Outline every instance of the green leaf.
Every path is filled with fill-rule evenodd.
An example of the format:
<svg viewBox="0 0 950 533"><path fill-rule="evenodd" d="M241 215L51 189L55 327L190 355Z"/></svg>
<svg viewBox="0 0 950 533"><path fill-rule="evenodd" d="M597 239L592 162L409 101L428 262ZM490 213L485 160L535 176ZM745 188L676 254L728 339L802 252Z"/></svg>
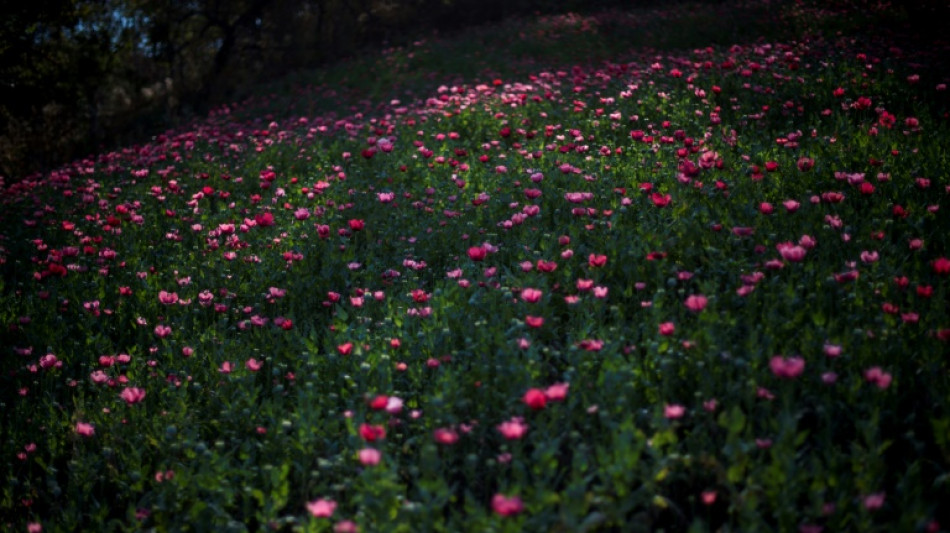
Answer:
<svg viewBox="0 0 950 533"><path fill-rule="evenodd" d="M738 436L744 429L746 422L746 418L744 413L739 407L734 405L732 408L727 411L722 412L718 418L719 425L727 430L730 436Z"/></svg>
<svg viewBox="0 0 950 533"><path fill-rule="evenodd" d="M729 467L727 471L727 478L730 483L739 483L743 481L745 476L745 468L744 463L736 463Z"/></svg>
<svg viewBox="0 0 950 533"><path fill-rule="evenodd" d="M942 418L938 419L931 419L935 440L941 450L945 456L950 457L950 418Z"/></svg>

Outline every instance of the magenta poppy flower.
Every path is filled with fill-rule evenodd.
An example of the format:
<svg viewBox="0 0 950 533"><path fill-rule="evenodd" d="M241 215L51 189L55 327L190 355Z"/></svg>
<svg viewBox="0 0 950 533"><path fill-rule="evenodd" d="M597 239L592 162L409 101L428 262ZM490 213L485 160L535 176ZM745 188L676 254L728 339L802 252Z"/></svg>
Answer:
<svg viewBox="0 0 950 533"><path fill-rule="evenodd" d="M864 376L867 381L875 385L880 389L885 389L890 386L892 379L892 374L885 372L878 366L874 366L865 371Z"/></svg>
<svg viewBox="0 0 950 533"><path fill-rule="evenodd" d="M384 439L386 435L385 428L381 425L372 425L364 423L359 426L359 434L366 442L372 442Z"/></svg>
<svg viewBox="0 0 950 533"><path fill-rule="evenodd" d="M603 267L607 262L608 258L606 255L590 254L588 258L588 263L591 268Z"/></svg>
<svg viewBox="0 0 950 533"><path fill-rule="evenodd" d="M883 506L887 495L883 492L877 492L864 497L863 502L866 509L872 511L879 509Z"/></svg>
<svg viewBox="0 0 950 533"><path fill-rule="evenodd" d="M775 245L784 260L791 262L801 262L804 258L807 252L805 248L801 246L786 242Z"/></svg>
<svg viewBox="0 0 950 533"><path fill-rule="evenodd" d="M255 215L254 220L258 226L262 227L266 227L273 226L275 223L273 214L269 212L264 213Z"/></svg>
<svg viewBox="0 0 950 533"><path fill-rule="evenodd" d="M433 439L438 443L444 445L451 445L456 443L459 438L458 432L451 428L438 428L433 431Z"/></svg>
<svg viewBox="0 0 950 533"><path fill-rule="evenodd" d="M484 260L487 254L487 249L481 246L469 247L467 251L469 258L473 261L480 261Z"/></svg>
<svg viewBox="0 0 950 533"><path fill-rule="evenodd" d="M534 388L527 390L523 397L523 402L530 408L534 410L539 410L545 408L547 401L547 397L541 389Z"/></svg>
<svg viewBox="0 0 950 533"><path fill-rule="evenodd" d="M519 497L515 496L508 497L501 494L495 494L492 499L492 508L495 513L504 516L510 516L518 514L523 511L523 503Z"/></svg>
<svg viewBox="0 0 950 533"><path fill-rule="evenodd" d="M791 379L798 377L804 370L805 366L805 362L803 358L797 356L785 358L780 355L776 355L770 359L770 367L774 375L780 378Z"/></svg>
<svg viewBox="0 0 950 533"><path fill-rule="evenodd" d="M668 206L671 202L671 195L669 194L652 193L650 197L651 201L655 206L660 208Z"/></svg>

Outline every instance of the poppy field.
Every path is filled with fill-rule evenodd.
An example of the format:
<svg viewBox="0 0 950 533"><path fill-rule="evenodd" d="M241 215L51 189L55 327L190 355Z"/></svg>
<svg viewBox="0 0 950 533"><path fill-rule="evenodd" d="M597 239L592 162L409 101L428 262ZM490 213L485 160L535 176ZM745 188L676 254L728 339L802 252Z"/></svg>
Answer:
<svg viewBox="0 0 950 533"><path fill-rule="evenodd" d="M949 80L932 67L948 47L905 48L873 32L819 31L845 13L783 9L766 25L802 30L799 36L701 45L669 39L661 49L636 42L635 34L660 35L691 17L682 10L547 16L396 47L343 67L217 108L207 117L141 144L95 155L44 174L0 182L0 473L0 525L10 531L803 531L946 531L950 524L950 178ZM714 20L718 6L693 10ZM510 61L491 44L515 49Z"/></svg>

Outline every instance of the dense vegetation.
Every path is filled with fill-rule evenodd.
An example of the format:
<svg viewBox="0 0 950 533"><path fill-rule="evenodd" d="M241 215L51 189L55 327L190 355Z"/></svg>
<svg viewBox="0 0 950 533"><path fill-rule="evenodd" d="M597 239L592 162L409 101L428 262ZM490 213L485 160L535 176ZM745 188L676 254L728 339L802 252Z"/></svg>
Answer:
<svg viewBox="0 0 950 533"><path fill-rule="evenodd" d="M746 3L527 17L387 49L335 67L283 79L150 141L85 158L46 173L4 183L0 198L0 422L0 524L10 530L579 531L661 530L938 531L947 529L950 494L950 228L948 222L950 139L943 43L918 49L861 23L894 13ZM736 33L737 20L776 38L747 39Z"/></svg>
<svg viewBox="0 0 950 533"><path fill-rule="evenodd" d="M214 0L46 0L38 2L14 2L4 8L0 29L0 174L14 179L100 150L143 140L155 130L205 114L210 108L247 95L247 87L295 70L338 61L368 47L381 48L407 43L435 31L450 31L515 15L582 8L589 10L622 3L617 0L562 0L555 2L537 0L233 0L225 2Z"/></svg>

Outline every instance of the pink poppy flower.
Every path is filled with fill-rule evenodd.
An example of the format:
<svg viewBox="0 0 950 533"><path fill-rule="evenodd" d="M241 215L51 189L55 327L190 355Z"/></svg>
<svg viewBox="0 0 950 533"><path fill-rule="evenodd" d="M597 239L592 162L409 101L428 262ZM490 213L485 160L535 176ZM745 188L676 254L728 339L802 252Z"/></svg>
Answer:
<svg viewBox="0 0 950 533"><path fill-rule="evenodd" d="M523 511L523 503L518 496L507 497L501 494L495 494L492 499L492 508L495 513L504 516L510 516L518 514Z"/></svg>
<svg viewBox="0 0 950 533"><path fill-rule="evenodd" d="M773 373L780 378L792 379L797 377L802 374L805 366L805 362L803 358L799 357L793 357L785 358L780 355L776 355L770 359L770 367Z"/></svg>
<svg viewBox="0 0 950 533"><path fill-rule="evenodd" d="M451 445L456 443L459 438L459 434L453 428L438 428L433 431L433 437L436 443L446 445Z"/></svg>
<svg viewBox="0 0 950 533"><path fill-rule="evenodd" d="M578 347L586 351L590 351L594 352L599 351L603 348L604 342L598 339L585 339L577 343Z"/></svg>
<svg viewBox="0 0 950 533"><path fill-rule="evenodd" d="M826 356L830 358L834 358L840 356L842 352L842 346L833 344L827 343L823 347L823 351Z"/></svg>
<svg viewBox="0 0 950 533"><path fill-rule="evenodd" d="M881 390L888 388L892 380L892 374L885 372L878 366L874 366L865 371L864 376L867 381L875 385Z"/></svg>
<svg viewBox="0 0 950 533"><path fill-rule="evenodd" d="M700 312L706 307L708 300L704 295L691 295L684 300L684 305L691 311L696 312Z"/></svg>
<svg viewBox="0 0 950 533"><path fill-rule="evenodd" d="M814 238L809 235L803 235L799 240L798 244L807 250L814 248L817 244L817 242Z"/></svg>
<svg viewBox="0 0 950 533"><path fill-rule="evenodd" d="M863 503L866 509L871 511L879 509L883 506L885 500L886 494L882 492L872 494L868 495L863 499Z"/></svg>
<svg viewBox="0 0 950 533"><path fill-rule="evenodd" d="M174 304L178 302L179 298L177 294L173 292L160 291L158 297L160 303L166 305L170 305Z"/></svg>
<svg viewBox="0 0 950 533"><path fill-rule="evenodd" d="M120 394L121 399L123 399L128 405L132 405L143 401L146 396L146 390L135 387L129 387L124 389Z"/></svg>
<svg viewBox="0 0 950 533"><path fill-rule="evenodd" d="M320 518L328 518L332 516L338 504L335 501L327 499L319 499L312 502L308 502L306 505L307 509L313 517Z"/></svg>
<svg viewBox="0 0 950 533"><path fill-rule="evenodd" d="M83 422L77 422L75 428L75 432L79 435L85 437L92 437L95 433L95 427L91 424Z"/></svg>
<svg viewBox="0 0 950 533"><path fill-rule="evenodd" d="M544 323L544 318L535 316L528 315L525 319L525 322L529 327L537 329L542 327Z"/></svg>
<svg viewBox="0 0 950 533"><path fill-rule="evenodd" d="M677 404L666 404L664 407L664 417L668 419L677 419L682 418L685 414L686 410L684 406Z"/></svg>
<svg viewBox="0 0 950 533"><path fill-rule="evenodd" d="M359 528L357 524L351 520L343 520L334 525L333 533L359 533Z"/></svg>
<svg viewBox="0 0 950 533"><path fill-rule="evenodd" d="M807 252L805 248L799 245L794 245L790 243L782 243L776 246L776 247L784 260L791 262L801 262L804 258Z"/></svg>
<svg viewBox="0 0 950 533"><path fill-rule="evenodd" d="M876 251L869 251L865 250L860 253L860 259L865 263L873 263L878 261L879 257L879 253Z"/></svg>
<svg viewBox="0 0 950 533"><path fill-rule="evenodd" d="M556 383L547 387L544 391L545 396L548 401L557 402L565 400L570 386L570 383Z"/></svg>
<svg viewBox="0 0 950 533"><path fill-rule="evenodd" d="M62 367L62 361L59 361L55 354L50 353L45 355L39 359L39 364L41 368L45 369L54 368L58 368Z"/></svg>
<svg viewBox="0 0 950 533"><path fill-rule="evenodd" d="M379 450L372 448L362 448L358 453L358 457L361 464L365 466L372 466L376 465L380 462L381 458L381 453Z"/></svg>
<svg viewBox="0 0 950 533"><path fill-rule="evenodd" d="M527 433L528 427L521 417L515 417L507 421L501 423L497 426L497 430L508 440L516 440L522 438Z"/></svg>
<svg viewBox="0 0 950 533"><path fill-rule="evenodd" d="M521 293L521 299L528 303L535 303L539 301L543 295L543 292L540 290L532 288L524 288Z"/></svg>
<svg viewBox="0 0 950 533"><path fill-rule="evenodd" d="M384 409L388 414L394 415L398 414L402 411L404 403L402 399L398 397L394 396L387 397L387 400Z"/></svg>
<svg viewBox="0 0 950 533"><path fill-rule="evenodd" d="M417 303L424 303L429 300L430 296L427 292L421 289L414 289L410 294L413 301Z"/></svg>
<svg viewBox="0 0 950 533"><path fill-rule="evenodd" d="M843 283L848 282L855 281L860 278L860 274L857 270L845 271L847 272L837 273L833 274L833 277L837 283Z"/></svg>

